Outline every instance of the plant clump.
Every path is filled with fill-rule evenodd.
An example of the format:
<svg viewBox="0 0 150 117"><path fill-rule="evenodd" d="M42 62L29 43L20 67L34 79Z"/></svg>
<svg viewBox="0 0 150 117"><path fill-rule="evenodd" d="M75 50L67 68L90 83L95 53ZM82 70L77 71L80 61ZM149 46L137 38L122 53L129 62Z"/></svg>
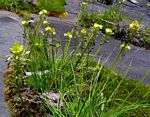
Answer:
<svg viewBox="0 0 150 117"><path fill-rule="evenodd" d="M33 22L23 19L22 24L24 32L24 44L14 43L10 49L11 54L7 60L11 64L7 70L11 70L11 72L6 72L5 85L5 96L7 97L7 101L11 110L11 115L24 117L31 116L60 116L65 117L69 116L84 117L90 117L94 116L103 117L120 117L125 116L129 117L138 115L139 117L143 115L150 116L150 98L149 94L150 90L149 86L143 84L137 81L132 80L128 80L115 73L118 64L125 53L131 49L130 45L127 41L121 45L118 55L110 68L107 68L104 63L108 60L101 64L95 60L97 53L101 52L102 47L103 47L114 33L113 28L107 27L101 23L94 23L89 31L84 27L78 30L76 26L70 31L64 33L65 44L63 48L61 41L57 39L57 29L51 26L50 22L46 20L47 10L43 10L39 12L39 16L35 24L31 26ZM98 49L94 53L90 54L90 48L98 36L102 31L106 31L102 39ZM71 43L75 42L77 39L78 43L75 43L73 50L71 47ZM86 7L87 3L81 3L81 7ZM129 37L135 35L131 33ZM131 28L139 25L137 25L129 27Z"/></svg>

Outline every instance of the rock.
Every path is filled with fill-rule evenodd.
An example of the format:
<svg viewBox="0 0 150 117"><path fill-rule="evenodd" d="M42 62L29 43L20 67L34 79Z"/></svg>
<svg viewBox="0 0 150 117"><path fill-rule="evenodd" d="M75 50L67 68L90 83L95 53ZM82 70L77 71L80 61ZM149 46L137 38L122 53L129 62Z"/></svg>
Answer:
<svg viewBox="0 0 150 117"><path fill-rule="evenodd" d="M33 5L37 5L37 0L20 0L21 2L25 2L30 4Z"/></svg>
<svg viewBox="0 0 150 117"><path fill-rule="evenodd" d="M135 4L136 4L140 3L136 0L128 0L131 2Z"/></svg>
<svg viewBox="0 0 150 117"><path fill-rule="evenodd" d="M45 93L43 93L42 96L43 96L48 100L49 104L58 108L59 108L63 107L63 103L61 99L61 94L57 93L49 92Z"/></svg>
<svg viewBox="0 0 150 117"><path fill-rule="evenodd" d="M41 76L41 75L46 74L50 71L48 70L44 70L46 71L42 71L32 72L25 72L26 77L27 76L31 76L35 74Z"/></svg>
<svg viewBox="0 0 150 117"><path fill-rule="evenodd" d="M97 2L104 3L108 5L112 4L117 2L117 0L97 0ZM136 4L140 3L136 0L127 0L135 4Z"/></svg>
<svg viewBox="0 0 150 117"><path fill-rule="evenodd" d="M116 2L116 0L97 0L97 2L104 3L108 5L112 4Z"/></svg>
<svg viewBox="0 0 150 117"><path fill-rule="evenodd" d="M14 42L16 41L21 42L22 34L23 34L22 29L20 25L20 20L21 18L15 14L10 12L1 10L0 13L0 117L10 117L10 115L8 111L8 109L5 102L4 87L3 81L4 75L4 71L6 70L7 66L7 64L5 62L6 59L5 56L10 54L9 51L9 49ZM9 67L9 70L5 72L5 78L11 74L12 71ZM9 95L8 94L6 98L9 99ZM9 93L8 91L7 94Z"/></svg>

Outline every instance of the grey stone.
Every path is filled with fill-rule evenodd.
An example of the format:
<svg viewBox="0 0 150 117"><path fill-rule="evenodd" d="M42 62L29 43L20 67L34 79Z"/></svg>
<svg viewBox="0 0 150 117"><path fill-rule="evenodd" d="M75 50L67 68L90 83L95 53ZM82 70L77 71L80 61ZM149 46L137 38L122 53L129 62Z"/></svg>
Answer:
<svg viewBox="0 0 150 117"><path fill-rule="evenodd" d="M20 0L20 1L28 3L33 5L37 5L37 0Z"/></svg>
<svg viewBox="0 0 150 117"><path fill-rule="evenodd" d="M64 106L63 101L62 103L62 98L65 96L58 93L50 92L45 92L47 93L43 93L42 96L44 96L48 101L49 105L51 105L57 107L59 109Z"/></svg>
<svg viewBox="0 0 150 117"><path fill-rule="evenodd" d="M4 99L4 87L3 78L3 74L7 66L7 63L5 63L5 56L10 54L9 51L9 49L14 41L21 41L20 38L21 40L22 33L22 29L19 22L20 22L20 18L16 15L12 13L5 11L0 11L0 117L9 117L9 113Z"/></svg>

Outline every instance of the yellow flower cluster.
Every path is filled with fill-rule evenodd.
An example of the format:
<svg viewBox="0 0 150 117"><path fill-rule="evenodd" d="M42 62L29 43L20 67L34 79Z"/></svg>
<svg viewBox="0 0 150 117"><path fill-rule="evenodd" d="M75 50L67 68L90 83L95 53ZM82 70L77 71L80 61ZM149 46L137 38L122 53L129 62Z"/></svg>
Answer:
<svg viewBox="0 0 150 117"><path fill-rule="evenodd" d="M55 28L49 27L49 26L45 28L46 33L47 32L51 32L53 35L57 35L56 34Z"/></svg>
<svg viewBox="0 0 150 117"><path fill-rule="evenodd" d="M20 23L24 26L27 26L28 24L28 22L24 20Z"/></svg>
<svg viewBox="0 0 150 117"><path fill-rule="evenodd" d="M81 34L86 35L87 32L85 28L84 27L81 31Z"/></svg>
<svg viewBox="0 0 150 117"><path fill-rule="evenodd" d="M135 21L129 25L129 28L135 30L140 29L141 28L139 22L137 21Z"/></svg>
<svg viewBox="0 0 150 117"><path fill-rule="evenodd" d="M44 25L48 25L50 23L46 20L44 21L43 22Z"/></svg>
<svg viewBox="0 0 150 117"><path fill-rule="evenodd" d="M131 47L127 44L125 45L124 43L120 45L121 50L123 48L126 50L131 50Z"/></svg>
<svg viewBox="0 0 150 117"><path fill-rule="evenodd" d="M80 57L82 55L79 51L76 55L78 57Z"/></svg>
<svg viewBox="0 0 150 117"><path fill-rule="evenodd" d="M113 29L107 28L106 27L105 32L107 35L111 35L114 34L112 30Z"/></svg>
<svg viewBox="0 0 150 117"><path fill-rule="evenodd" d="M44 16L48 14L48 11L47 10L43 10L39 12L40 17L41 16Z"/></svg>
<svg viewBox="0 0 150 117"><path fill-rule="evenodd" d="M93 27L95 29L102 29L103 27L103 26L96 23L95 23Z"/></svg>
<svg viewBox="0 0 150 117"><path fill-rule="evenodd" d="M85 7L89 4L87 2L83 2L79 5L82 7Z"/></svg>
<svg viewBox="0 0 150 117"><path fill-rule="evenodd" d="M69 32L68 32L64 34L65 37L71 39L72 38L72 34Z"/></svg>
<svg viewBox="0 0 150 117"><path fill-rule="evenodd" d="M57 49L60 48L61 45L59 43L55 43L57 44L55 45Z"/></svg>
<svg viewBox="0 0 150 117"><path fill-rule="evenodd" d="M22 54L23 50L23 45L21 45L18 43L14 43L10 49L10 52L15 55L19 55Z"/></svg>

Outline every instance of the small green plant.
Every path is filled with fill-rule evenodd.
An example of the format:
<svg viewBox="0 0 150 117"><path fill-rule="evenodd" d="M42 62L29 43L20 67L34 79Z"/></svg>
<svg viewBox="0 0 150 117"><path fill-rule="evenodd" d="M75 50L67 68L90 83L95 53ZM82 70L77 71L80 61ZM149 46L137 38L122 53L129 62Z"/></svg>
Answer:
<svg viewBox="0 0 150 117"><path fill-rule="evenodd" d="M150 28L148 28L144 31L145 32L141 34L142 36L141 37L142 39L140 43L141 43L141 46L146 47L144 48L150 49Z"/></svg>
<svg viewBox="0 0 150 117"><path fill-rule="evenodd" d="M122 15L122 11L120 7L119 9L118 6L116 10L116 6L111 6L108 11L102 13L100 12L94 13L96 12L88 13L87 11L87 7L88 3L83 3L86 5L82 5L81 3L81 10L78 14L78 21L79 19L78 23L82 26L85 27L89 27L93 25L95 23L102 24L105 30L105 28L112 28L114 31L115 25L115 23L124 21L127 19Z"/></svg>
<svg viewBox="0 0 150 117"><path fill-rule="evenodd" d="M12 64L13 68L13 72L9 78L9 82L12 88L11 91L12 89L12 93L11 95L15 94L16 95L19 97L20 102L23 106L23 108L27 110L28 113L28 110L27 105L23 105L25 104L21 94L21 90L20 89L24 87L25 87L24 78L25 78L23 74L24 74L25 66L27 65L28 61L27 57L30 52L29 51L25 51L23 47L23 46L18 43L14 43L10 49L10 51L12 54L12 55L8 57L7 61L8 61Z"/></svg>
<svg viewBox="0 0 150 117"><path fill-rule="evenodd" d="M25 52L24 48L23 47L23 46L18 43L14 43L12 47L11 46L10 51L12 54L13 55L8 57L7 61L11 62L12 66L13 64L13 69L14 69L13 73L11 77L12 81L12 83L15 83L13 84L17 86L14 86L18 88L16 89L18 89L23 86L24 86L23 81L24 80L23 77L22 78L24 72L25 66L26 65L28 60L27 57L27 55L31 52L27 51Z"/></svg>

